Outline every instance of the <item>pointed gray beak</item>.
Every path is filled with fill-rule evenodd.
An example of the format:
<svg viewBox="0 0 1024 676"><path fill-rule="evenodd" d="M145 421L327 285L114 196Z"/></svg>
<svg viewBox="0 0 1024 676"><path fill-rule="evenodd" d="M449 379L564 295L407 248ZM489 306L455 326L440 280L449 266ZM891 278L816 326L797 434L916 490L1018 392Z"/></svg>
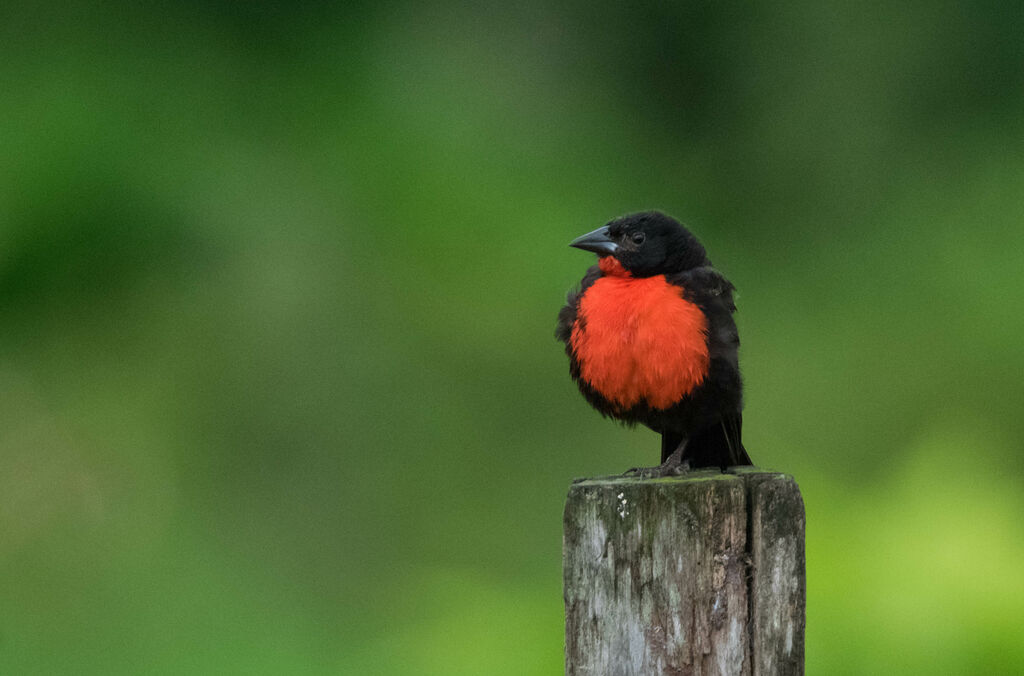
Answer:
<svg viewBox="0 0 1024 676"><path fill-rule="evenodd" d="M608 236L608 229L606 225L579 237L570 242L570 246L584 250L593 252L601 256L610 255L614 255L619 246Z"/></svg>

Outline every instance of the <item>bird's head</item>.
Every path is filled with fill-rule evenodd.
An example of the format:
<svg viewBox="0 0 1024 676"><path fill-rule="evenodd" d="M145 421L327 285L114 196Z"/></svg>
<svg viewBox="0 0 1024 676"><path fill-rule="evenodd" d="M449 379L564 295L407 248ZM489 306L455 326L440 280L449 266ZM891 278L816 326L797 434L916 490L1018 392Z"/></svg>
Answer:
<svg viewBox="0 0 1024 676"><path fill-rule="evenodd" d="M707 259L705 250L695 237L676 220L660 212L651 211L627 215L611 221L605 225L572 241L570 246L597 253L603 264L608 257L617 261L623 269L636 277L647 277L660 274L671 274L711 264ZM613 267L602 264L602 270L607 266L610 272Z"/></svg>

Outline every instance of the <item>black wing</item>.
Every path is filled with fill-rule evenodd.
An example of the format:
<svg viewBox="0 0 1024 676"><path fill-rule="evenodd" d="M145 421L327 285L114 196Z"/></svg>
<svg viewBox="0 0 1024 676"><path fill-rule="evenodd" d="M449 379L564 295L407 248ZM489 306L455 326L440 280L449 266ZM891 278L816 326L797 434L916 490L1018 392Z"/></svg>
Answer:
<svg viewBox="0 0 1024 676"><path fill-rule="evenodd" d="M714 397L720 405L718 419L694 434L688 442L684 458L690 456L692 467L744 465L753 464L742 445L742 381L739 370L738 353L740 342L733 314L736 309L733 296L734 285L719 272L708 265L669 276L668 281L683 288L685 298L699 306L707 318L709 355L711 361L708 387L715 388Z"/></svg>
<svg viewBox="0 0 1024 676"><path fill-rule="evenodd" d="M708 323L709 355L711 359L722 359L728 362L731 367L738 372L738 350L740 342L735 322L732 316L736 309L733 296L734 285L714 268L707 266L693 269L667 277L668 281L683 288L685 298L699 306L706 316Z"/></svg>

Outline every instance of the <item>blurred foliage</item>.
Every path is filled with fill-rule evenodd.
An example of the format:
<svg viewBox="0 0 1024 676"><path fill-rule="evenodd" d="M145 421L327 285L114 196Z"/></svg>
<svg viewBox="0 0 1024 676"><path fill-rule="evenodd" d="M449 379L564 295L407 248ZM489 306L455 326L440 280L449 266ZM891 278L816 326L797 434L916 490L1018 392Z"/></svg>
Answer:
<svg viewBox="0 0 1024 676"><path fill-rule="evenodd" d="M591 261L566 241L627 211L659 207L689 223L737 286L748 393L745 438L755 460L798 477L808 509L808 673L1022 673L1024 464L1022 271L1024 267L1024 6L1017 2L584 4L191 2L4 4L0 9L0 623L0 673L153 673L552 674L561 670L560 516L568 480L653 462L659 445L652 432L621 430L591 411L574 389L552 327L564 294Z"/></svg>

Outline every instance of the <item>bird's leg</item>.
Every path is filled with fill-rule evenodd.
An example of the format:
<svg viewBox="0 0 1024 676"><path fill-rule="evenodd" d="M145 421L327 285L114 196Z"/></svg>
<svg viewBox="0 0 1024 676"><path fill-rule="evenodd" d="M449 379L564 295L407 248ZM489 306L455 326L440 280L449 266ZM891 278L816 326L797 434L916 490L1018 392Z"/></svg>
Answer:
<svg viewBox="0 0 1024 676"><path fill-rule="evenodd" d="M682 460L683 453L687 443L687 439L683 439L677 447L661 465L652 467L642 468L633 468L624 473L624 476L635 476L642 479L657 478L668 476L678 476L688 473L690 469L689 460Z"/></svg>

